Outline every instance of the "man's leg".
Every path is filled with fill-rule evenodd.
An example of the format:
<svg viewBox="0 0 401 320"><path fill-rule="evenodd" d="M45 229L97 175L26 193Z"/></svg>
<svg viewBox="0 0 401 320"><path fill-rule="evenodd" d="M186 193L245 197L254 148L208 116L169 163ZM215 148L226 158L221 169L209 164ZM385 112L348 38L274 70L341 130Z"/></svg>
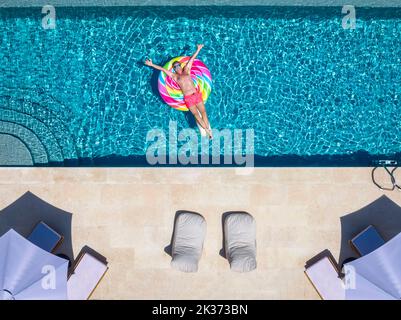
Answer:
<svg viewBox="0 0 401 320"><path fill-rule="evenodd" d="M203 102L201 102L197 104L196 107L199 111L201 113L202 119L203 119L207 129L209 129L210 126L208 118L205 107Z"/></svg>
<svg viewBox="0 0 401 320"><path fill-rule="evenodd" d="M208 127L205 123L201 116L199 114L197 107L194 105L190 107L188 107L191 112L194 116L196 120L202 127L203 128L207 131L208 131Z"/></svg>

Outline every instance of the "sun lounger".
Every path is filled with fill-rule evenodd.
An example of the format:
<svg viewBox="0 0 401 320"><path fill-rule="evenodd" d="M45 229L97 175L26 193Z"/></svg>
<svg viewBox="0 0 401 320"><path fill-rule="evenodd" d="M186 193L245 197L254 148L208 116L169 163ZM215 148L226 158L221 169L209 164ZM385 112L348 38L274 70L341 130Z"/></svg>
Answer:
<svg viewBox="0 0 401 320"><path fill-rule="evenodd" d="M319 259L312 264L306 267L305 274L308 278L314 287L321 298L325 300L345 300L345 285L344 287L343 282L339 277L339 271L336 263L331 257L325 256Z"/></svg>
<svg viewBox="0 0 401 320"><path fill-rule="evenodd" d="M172 257L171 266L174 268L184 272L197 272L198 268L198 264L202 253L204 240L206 232L206 221L201 215L189 212L182 212L176 217L173 236L171 246L171 253Z"/></svg>
<svg viewBox="0 0 401 320"><path fill-rule="evenodd" d="M37 246L48 252L52 252L56 249L58 245L60 245L63 240L63 236L59 234L45 223L41 220L35 227L27 239Z"/></svg>
<svg viewBox="0 0 401 320"><path fill-rule="evenodd" d="M351 240L350 243L351 245L360 256L366 255L375 250L384 244L385 242L376 229L371 225L370 225Z"/></svg>
<svg viewBox="0 0 401 320"><path fill-rule="evenodd" d="M67 291L69 300L88 300L104 276L108 268L106 264L95 257L91 254L86 252L79 256L75 265L73 272L69 278L67 282Z"/></svg>
<svg viewBox="0 0 401 320"><path fill-rule="evenodd" d="M254 219L250 214L243 212L235 212L227 215L223 221L224 235L224 252L230 264L231 270L239 272L248 272L255 269L257 264L256 261L256 224Z"/></svg>

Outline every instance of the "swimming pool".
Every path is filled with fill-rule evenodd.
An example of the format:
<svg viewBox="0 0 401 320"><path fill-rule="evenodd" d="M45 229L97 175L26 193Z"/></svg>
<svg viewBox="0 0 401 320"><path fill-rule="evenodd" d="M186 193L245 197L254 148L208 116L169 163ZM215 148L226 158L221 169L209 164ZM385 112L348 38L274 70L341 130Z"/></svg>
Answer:
<svg viewBox="0 0 401 320"><path fill-rule="evenodd" d="M239 7L126 7L98 8L57 8L56 30L44 30L41 26L41 8L0 9L0 138L18 142L18 151L23 144L31 155L33 165L145 165L146 132L154 127L168 130L170 120L177 121L179 130L188 126L185 114L170 108L161 101L156 88L157 74L142 64L145 57L151 57L154 63L162 64L175 56L192 54L197 43L204 43L205 47L199 56L213 73L213 90L206 106L213 127L217 129L254 129L255 165L370 165L373 159L384 158L401 159L401 9L357 9L357 29L343 30L341 8Z"/></svg>

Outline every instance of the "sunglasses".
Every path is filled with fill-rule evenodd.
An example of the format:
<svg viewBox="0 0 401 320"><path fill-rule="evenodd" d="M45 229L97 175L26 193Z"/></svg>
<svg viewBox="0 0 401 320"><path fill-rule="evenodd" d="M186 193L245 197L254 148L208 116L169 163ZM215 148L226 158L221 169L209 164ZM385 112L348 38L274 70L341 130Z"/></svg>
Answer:
<svg viewBox="0 0 401 320"><path fill-rule="evenodd" d="M381 165L374 167L371 173L371 177L373 182L379 189L384 190L392 191L396 189L401 190L401 186L398 184L394 175L397 168L400 168L396 166L398 164L394 164L396 165L390 170L386 165ZM375 172L375 171L380 168L384 168L385 171L389 177L389 182L380 184L376 181Z"/></svg>
<svg viewBox="0 0 401 320"><path fill-rule="evenodd" d="M176 69L177 67L181 68L181 67L180 63L177 63L173 65L173 68Z"/></svg>

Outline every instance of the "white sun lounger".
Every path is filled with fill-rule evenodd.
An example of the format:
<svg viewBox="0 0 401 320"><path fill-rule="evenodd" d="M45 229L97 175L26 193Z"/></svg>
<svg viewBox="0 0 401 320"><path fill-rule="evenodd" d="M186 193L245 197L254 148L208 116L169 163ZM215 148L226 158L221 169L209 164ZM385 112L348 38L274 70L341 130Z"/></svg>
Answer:
<svg viewBox="0 0 401 320"><path fill-rule="evenodd" d="M250 214L243 212L237 212L235 213L231 213L225 218L223 223L224 233L224 250L230 265L231 270L239 272L248 272L256 269L257 264L256 261L256 224L254 219Z"/></svg>
<svg viewBox="0 0 401 320"><path fill-rule="evenodd" d="M91 295L94 291L102 279L108 269L107 265L96 258L92 255L88 253L83 253L77 260L73 273L69 278L67 282L67 291L69 300L85 300L89 299Z"/></svg>
<svg viewBox="0 0 401 320"><path fill-rule="evenodd" d="M345 300L345 287L343 281L339 277L338 269L335 262L328 256L324 256L319 260L306 268L305 273L308 278L313 286L316 290L320 297L325 300Z"/></svg>
<svg viewBox="0 0 401 320"><path fill-rule="evenodd" d="M197 272L198 268L198 264L202 253L204 240L206 232L206 221L201 215L190 212L183 212L178 214L175 221L174 232L171 245L171 253L172 257L171 266L174 268L184 272Z"/></svg>

